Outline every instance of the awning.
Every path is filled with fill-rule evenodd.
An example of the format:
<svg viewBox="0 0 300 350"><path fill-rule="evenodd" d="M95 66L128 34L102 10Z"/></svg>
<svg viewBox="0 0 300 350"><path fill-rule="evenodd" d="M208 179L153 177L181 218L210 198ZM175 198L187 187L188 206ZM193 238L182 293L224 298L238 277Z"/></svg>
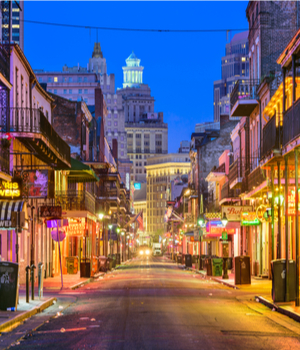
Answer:
<svg viewBox="0 0 300 350"><path fill-rule="evenodd" d="M21 213L23 210L25 213L25 219L28 219L27 208L26 202L19 200L13 200L9 201L0 201L0 230L6 230L15 229L16 225L12 226L12 220L11 222L12 216L12 212L17 212Z"/></svg>
<svg viewBox="0 0 300 350"><path fill-rule="evenodd" d="M87 165L78 160L71 158L71 168L69 171L68 178L68 182L84 183L87 182L96 182L100 180L93 170Z"/></svg>

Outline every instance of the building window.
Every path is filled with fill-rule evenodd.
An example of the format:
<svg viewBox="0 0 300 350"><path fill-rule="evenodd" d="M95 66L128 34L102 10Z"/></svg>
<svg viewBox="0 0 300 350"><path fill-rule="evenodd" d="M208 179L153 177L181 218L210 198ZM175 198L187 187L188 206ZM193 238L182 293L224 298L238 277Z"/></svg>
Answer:
<svg viewBox="0 0 300 350"><path fill-rule="evenodd" d="M122 135L120 138L121 141L124 141L124 137Z"/></svg>
<svg viewBox="0 0 300 350"><path fill-rule="evenodd" d="M111 99L107 99L107 102L110 103L111 103Z"/></svg>
<svg viewBox="0 0 300 350"><path fill-rule="evenodd" d="M124 151L121 151L121 156L124 156Z"/></svg>
<svg viewBox="0 0 300 350"><path fill-rule="evenodd" d="M58 82L58 77L54 77L54 82Z"/></svg>
<svg viewBox="0 0 300 350"><path fill-rule="evenodd" d="M54 94L57 94L57 89L54 89Z"/></svg>
<svg viewBox="0 0 300 350"><path fill-rule="evenodd" d="M69 83L73 82L72 81L72 77L69 77L68 80Z"/></svg>
<svg viewBox="0 0 300 350"><path fill-rule="evenodd" d="M63 92L65 94L67 94L67 89L64 89Z"/></svg>
<svg viewBox="0 0 300 350"><path fill-rule="evenodd" d="M88 93L88 89L84 89L84 94L87 94Z"/></svg>
<svg viewBox="0 0 300 350"><path fill-rule="evenodd" d="M50 89L47 91L51 93L52 91L52 89Z"/></svg>
<svg viewBox="0 0 300 350"><path fill-rule="evenodd" d="M118 118L118 114L116 113L114 113L114 118L117 119Z"/></svg>
<svg viewBox="0 0 300 350"><path fill-rule="evenodd" d="M121 144L121 148L124 148L124 144Z"/></svg>
<svg viewBox="0 0 300 350"><path fill-rule="evenodd" d="M84 82L87 82L88 81L86 76L85 78L84 76Z"/></svg>
<svg viewBox="0 0 300 350"><path fill-rule="evenodd" d="M44 81L43 80L42 77L39 77L38 80L40 83Z"/></svg>
<svg viewBox="0 0 300 350"><path fill-rule="evenodd" d="M133 134L129 134L128 133L127 138L131 139L129 138L133 138Z"/></svg>
<svg viewBox="0 0 300 350"><path fill-rule="evenodd" d="M118 103L117 102L116 98L114 101L114 104Z"/></svg>
<svg viewBox="0 0 300 350"><path fill-rule="evenodd" d="M111 114L109 112L108 117L109 118L111 118Z"/></svg>
<svg viewBox="0 0 300 350"><path fill-rule="evenodd" d="M78 82L82 82L82 77L78 77Z"/></svg>
<svg viewBox="0 0 300 350"><path fill-rule="evenodd" d="M72 89L69 89L69 94L72 94Z"/></svg>
<svg viewBox="0 0 300 350"><path fill-rule="evenodd" d="M107 85L107 90L111 89L110 88L110 85Z"/></svg>
<svg viewBox="0 0 300 350"><path fill-rule="evenodd" d="M48 77L47 81L50 82L51 82L51 77Z"/></svg>
<svg viewBox="0 0 300 350"><path fill-rule="evenodd" d="M111 126L111 122L109 120L107 124L109 125L107 126Z"/></svg>
<svg viewBox="0 0 300 350"><path fill-rule="evenodd" d="M79 89L78 92L80 94L82 94L82 89Z"/></svg>
<svg viewBox="0 0 300 350"><path fill-rule="evenodd" d="M84 101L87 105L88 102L88 99L86 98L85 97Z"/></svg>
<svg viewBox="0 0 300 350"><path fill-rule="evenodd" d="M118 127L116 126L118 126L118 122L115 121L114 124L114 126Z"/></svg>

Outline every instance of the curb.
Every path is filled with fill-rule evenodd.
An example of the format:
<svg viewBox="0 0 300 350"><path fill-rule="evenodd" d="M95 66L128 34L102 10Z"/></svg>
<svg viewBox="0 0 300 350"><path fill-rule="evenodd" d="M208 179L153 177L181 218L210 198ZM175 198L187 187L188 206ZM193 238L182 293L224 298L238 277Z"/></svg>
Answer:
<svg viewBox="0 0 300 350"><path fill-rule="evenodd" d="M82 286L91 282L91 278L90 278L85 281L80 282L70 287L71 290L74 290Z"/></svg>
<svg viewBox="0 0 300 350"><path fill-rule="evenodd" d="M259 300L259 302L271 309L275 308L277 312L289 317L298 322L300 322L300 315L291 311L285 309L275 304L260 296L255 296L255 298Z"/></svg>
<svg viewBox="0 0 300 350"><path fill-rule="evenodd" d="M187 268L187 270L194 272L199 274L207 280L211 280L218 283L222 284L233 289L239 289L238 287L227 282L221 281L218 279L212 276L208 276L204 273L200 271L196 270L192 268Z"/></svg>
<svg viewBox="0 0 300 350"><path fill-rule="evenodd" d="M41 304L41 305L34 308L32 310L26 311L22 313L10 320L0 325L0 333L10 331L17 327L22 321L35 315L36 314L40 313L52 305L57 299L53 297Z"/></svg>

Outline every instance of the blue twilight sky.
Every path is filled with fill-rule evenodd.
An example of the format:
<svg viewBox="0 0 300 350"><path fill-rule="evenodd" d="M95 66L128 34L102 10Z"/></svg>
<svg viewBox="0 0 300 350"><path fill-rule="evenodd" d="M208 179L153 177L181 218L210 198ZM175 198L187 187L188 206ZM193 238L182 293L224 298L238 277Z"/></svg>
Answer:
<svg viewBox="0 0 300 350"><path fill-rule="evenodd" d="M155 100L155 112L164 111L165 122L169 123L169 152L176 152L182 139L189 140L196 123L213 120L213 81L221 78L221 57L225 54L226 32L202 33L148 33L98 30L98 36L104 56L107 62L108 73L114 73L116 78L116 87L122 87L122 67L133 49L141 60L141 64L144 68L144 83L149 85ZM203 2L87 2L63 1L47 2L40 1L26 2L24 12L25 20L32 20L59 23L111 27L165 29L247 29L248 25L245 13L247 2L243 1ZM96 37L96 30L59 27L25 23L25 40L24 47L26 56L34 69L41 68L48 70L62 70L63 64L86 66L91 55Z"/></svg>

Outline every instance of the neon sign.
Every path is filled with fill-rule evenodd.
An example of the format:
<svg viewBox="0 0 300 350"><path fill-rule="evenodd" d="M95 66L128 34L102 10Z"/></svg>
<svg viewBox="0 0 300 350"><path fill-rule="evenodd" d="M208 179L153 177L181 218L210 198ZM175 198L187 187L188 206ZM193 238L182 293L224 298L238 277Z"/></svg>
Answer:
<svg viewBox="0 0 300 350"><path fill-rule="evenodd" d="M3 180L1 181L0 179L0 199L5 199L12 198L16 199L21 198L22 193L21 189L21 185L20 181L16 181L8 182Z"/></svg>
<svg viewBox="0 0 300 350"><path fill-rule="evenodd" d="M244 226L256 226L260 224L260 220L257 218L256 213L257 212L245 212L241 213L241 225Z"/></svg>

